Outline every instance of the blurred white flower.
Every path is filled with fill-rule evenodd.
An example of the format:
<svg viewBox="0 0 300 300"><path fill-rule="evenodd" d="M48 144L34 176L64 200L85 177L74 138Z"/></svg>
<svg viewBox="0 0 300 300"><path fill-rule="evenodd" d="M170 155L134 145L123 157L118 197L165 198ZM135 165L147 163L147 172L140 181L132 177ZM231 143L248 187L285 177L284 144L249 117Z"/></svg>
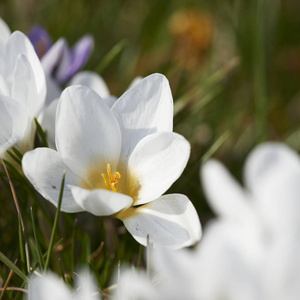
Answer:
<svg viewBox="0 0 300 300"><path fill-rule="evenodd" d="M2 53L0 60L0 126L1 130L0 139L0 155L3 157L5 153L11 146L15 146L19 151L23 153L33 148L33 142L35 131L35 127L33 119L38 116L44 104L46 92L45 76L39 60L29 40L23 33L17 31L11 34L7 26L2 19L0 25L0 53Z"/></svg>
<svg viewBox="0 0 300 300"><path fill-rule="evenodd" d="M146 272L129 267L121 268L119 276L115 276L114 281L118 285L113 295L116 299L129 300L137 299L154 300L179 300L183 299L196 300L200 299L199 286L200 284L198 275L202 272L198 267L199 263L198 261L197 252L189 249L182 249L175 251L160 248L151 251L151 266L147 266L151 270L150 274L146 274Z"/></svg>
<svg viewBox="0 0 300 300"><path fill-rule="evenodd" d="M30 281L28 285L28 300L89 300L98 300L102 299L99 292L96 288L94 280L91 274L86 271L77 275L75 284L76 288L72 291L58 276L50 272L44 274L40 276L33 276Z"/></svg>
<svg viewBox="0 0 300 300"><path fill-rule="evenodd" d="M181 174L189 158L190 144L180 135L172 132L173 122L173 101L168 81L163 75L154 74L147 77L134 87L123 94L110 109L105 102L97 93L85 86L71 86L63 92L58 104L56 119L56 151L45 148L37 149L26 154L22 162L24 173L40 193L53 204L57 206L61 177L64 169L67 173L62 210L66 212L75 212L86 211L99 216L111 215L122 220L127 229L139 243L146 245L148 234L152 244L173 248L179 248L193 244L201 238L201 227L195 208L186 196L179 194L161 196Z"/></svg>
<svg viewBox="0 0 300 300"><path fill-rule="evenodd" d="M221 164L213 160L207 162L202 168L202 179L205 192L211 206L219 218L206 228L202 242L199 248L199 259L203 273L199 278L201 285L201 297L205 299L235 299L298 299L300 291L300 259L299 255L300 245L300 199L298 195L300 186L300 159L296 153L283 144L275 143L266 143L259 146L249 155L244 168L244 189L229 175Z"/></svg>
<svg viewBox="0 0 300 300"><path fill-rule="evenodd" d="M115 273L115 277L113 281L117 284L117 288L113 292L113 296L112 294L113 299L128 300L140 299L147 300L168 300L168 298L162 298L162 295L153 282L149 278L144 271L138 270L128 266L121 269L118 277Z"/></svg>
<svg viewBox="0 0 300 300"><path fill-rule="evenodd" d="M121 272L118 287L118 294L126 295L125 299L154 299L175 300L179 299L232 300L244 299L249 300L276 300L285 299L294 300L299 299L300 289L300 237L299 232L300 226L300 200L299 196L300 182L300 160L298 154L283 144L275 143L265 143L254 150L247 159L244 171L245 188L235 181L221 164L214 160L207 161L201 171L204 190L211 206L218 217L210 221L205 228L202 239L195 249L182 249L175 252L159 249L153 251L150 260L154 275L150 279L136 270L128 270Z"/></svg>

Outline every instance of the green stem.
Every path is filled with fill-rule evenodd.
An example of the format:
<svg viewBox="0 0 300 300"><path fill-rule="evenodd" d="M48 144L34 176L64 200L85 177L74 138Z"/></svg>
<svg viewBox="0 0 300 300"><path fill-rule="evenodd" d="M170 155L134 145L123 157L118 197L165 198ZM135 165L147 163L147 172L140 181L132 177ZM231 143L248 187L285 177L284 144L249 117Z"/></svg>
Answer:
<svg viewBox="0 0 300 300"><path fill-rule="evenodd" d="M22 264L22 268L24 273L26 272L25 269L26 261L24 247L24 242L22 232L22 227L20 219L19 220L18 225L19 231L18 229L19 241L20 255Z"/></svg>
<svg viewBox="0 0 300 300"><path fill-rule="evenodd" d="M53 227L48 250L44 271L48 271L47 270L49 263L51 254L53 247L55 234L57 226L60 213L63 195L64 186L65 182L65 175L66 175L65 171L64 171L62 179L59 197L58 206L55 216Z"/></svg>
<svg viewBox="0 0 300 300"><path fill-rule="evenodd" d="M265 35L266 31L265 24L265 0L256 0L255 5L255 19L254 46L254 68L253 72L254 88L255 107L256 129L257 141L260 142L268 139L268 100L266 94L266 64L265 66L266 45L265 41L266 39Z"/></svg>
<svg viewBox="0 0 300 300"><path fill-rule="evenodd" d="M31 214L32 226L34 237L37 253L38 259L41 269L43 268L43 263L41 251L40 246L38 242L38 240L36 230L36 226L33 214L33 210L31 206L30 210Z"/></svg>
<svg viewBox="0 0 300 300"><path fill-rule="evenodd" d="M16 265L12 262L0 251L0 261L1 261L9 268L14 271L15 275L16 274L22 279L27 282L29 279Z"/></svg>

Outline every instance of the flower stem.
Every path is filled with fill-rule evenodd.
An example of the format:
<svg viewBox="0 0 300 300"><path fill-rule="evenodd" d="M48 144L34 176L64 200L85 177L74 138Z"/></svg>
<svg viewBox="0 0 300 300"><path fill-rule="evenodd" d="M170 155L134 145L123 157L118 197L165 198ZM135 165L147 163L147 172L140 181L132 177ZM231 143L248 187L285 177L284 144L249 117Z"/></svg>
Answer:
<svg viewBox="0 0 300 300"><path fill-rule="evenodd" d="M265 0L255 0L255 9L254 14L255 18L254 35L254 63L253 67L254 93L255 108L256 130L256 138L258 142L261 142L268 139L268 100L266 94L266 74L265 57L266 53L265 18Z"/></svg>
<svg viewBox="0 0 300 300"><path fill-rule="evenodd" d="M53 248L54 238L57 226L60 213L63 195L64 186L65 182L65 175L66 175L65 171L64 171L61 183L60 193L59 196L58 207L56 212L53 226L48 251L46 261L44 268L45 273L46 272L49 264L51 253Z"/></svg>

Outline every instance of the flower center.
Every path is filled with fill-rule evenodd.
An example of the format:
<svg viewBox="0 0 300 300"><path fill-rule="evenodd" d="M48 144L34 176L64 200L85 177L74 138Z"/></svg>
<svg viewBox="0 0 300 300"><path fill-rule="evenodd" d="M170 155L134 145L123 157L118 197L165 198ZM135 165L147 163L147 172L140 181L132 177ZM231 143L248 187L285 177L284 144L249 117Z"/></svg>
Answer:
<svg viewBox="0 0 300 300"><path fill-rule="evenodd" d="M103 173L100 175L102 176L107 190L111 190L115 192L117 192L116 185L118 183L118 179L122 176L121 175L119 172L115 172L114 176L111 172L111 169L110 164L107 164L106 170L107 168L107 174Z"/></svg>

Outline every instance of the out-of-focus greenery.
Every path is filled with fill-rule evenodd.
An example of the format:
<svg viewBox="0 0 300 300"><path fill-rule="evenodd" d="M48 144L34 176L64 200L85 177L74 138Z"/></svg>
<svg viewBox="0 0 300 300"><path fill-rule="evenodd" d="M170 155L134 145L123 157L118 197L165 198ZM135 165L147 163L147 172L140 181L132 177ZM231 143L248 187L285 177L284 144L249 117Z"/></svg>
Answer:
<svg viewBox="0 0 300 300"><path fill-rule="evenodd" d="M186 194L194 204L203 224L212 216L204 200L199 181L199 166L210 156L220 159L238 178L242 178L242 164L248 152L258 143L265 140L281 140L300 151L300 34L300 2L293 0L243 0L208 1L134 0L128 1L66 0L0 0L0 15L13 30L19 30L27 34L33 25L40 24L47 28L54 41L63 36L72 46L83 34L90 33L95 37L95 50L85 69L99 71L114 95L120 96L135 76L143 76L160 71L169 79L175 103L174 130L183 135L190 141L192 148L190 161L181 178L171 187L171 191ZM107 218L96 218L89 214L61 215L56 241L63 239L54 250L50 266L59 274L68 274L71 280L74 267L89 262L97 275L102 288L106 288L113 269L117 266L119 260L125 260L137 264L139 257L139 246L118 221ZM35 249L30 210L32 205L41 252L45 254L49 242L55 209L30 190L21 175L11 173L21 209L31 252ZM25 265L20 262L17 214L5 173L1 170L0 251L13 261L18 258L18 266L25 271ZM113 47L119 51L107 65L103 60ZM10 269L0 264L0 280L6 280ZM20 280L16 275L11 280L12 285L20 286ZM20 297L20 293L7 293L8 297ZM37 253L31 253L32 259L38 262Z"/></svg>

